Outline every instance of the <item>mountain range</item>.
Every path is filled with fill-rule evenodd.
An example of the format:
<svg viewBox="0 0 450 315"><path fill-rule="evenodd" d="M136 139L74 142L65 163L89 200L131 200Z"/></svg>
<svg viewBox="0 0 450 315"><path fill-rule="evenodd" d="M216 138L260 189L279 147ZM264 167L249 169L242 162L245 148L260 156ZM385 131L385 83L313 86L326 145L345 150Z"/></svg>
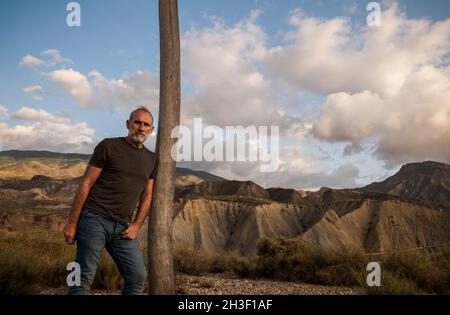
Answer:
<svg viewBox="0 0 450 315"><path fill-rule="evenodd" d="M431 251L450 243L450 165L432 161L404 164L397 173L383 181L352 189L335 189L324 187L315 192L281 188L264 188L251 181L241 181L227 180L209 173L184 169L177 169L174 215L173 238L175 242L181 242L210 251L237 251L248 254L255 254L257 241L262 238L282 238L303 240L318 243L324 247L349 246L369 252L382 252L426 247ZM33 151L0 151L0 230L15 230L37 226L61 231L74 194L89 157L85 155L46 154L41 151L33 155ZM142 227L139 238L146 239L147 227Z"/></svg>

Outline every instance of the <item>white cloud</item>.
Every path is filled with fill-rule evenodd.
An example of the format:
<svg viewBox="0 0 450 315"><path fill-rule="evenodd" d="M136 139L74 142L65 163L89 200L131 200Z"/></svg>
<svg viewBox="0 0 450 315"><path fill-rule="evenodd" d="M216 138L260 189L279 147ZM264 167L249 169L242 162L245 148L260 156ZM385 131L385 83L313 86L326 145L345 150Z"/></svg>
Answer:
<svg viewBox="0 0 450 315"><path fill-rule="evenodd" d="M19 63L21 65L23 65L31 67L37 67L45 64L45 61L43 60L28 54L29 55L24 56Z"/></svg>
<svg viewBox="0 0 450 315"><path fill-rule="evenodd" d="M138 70L130 75L126 74L121 78L117 79L113 78L105 78L99 71L93 70L87 76L80 72L71 68L67 69L62 68L45 74L48 78L57 84L61 88L75 98L75 99L81 107L94 107L101 104L105 109L127 113L138 106L146 106L152 111L155 117L158 117L159 99L159 75L147 70ZM46 65L54 65L62 63L74 63L70 60L61 56L58 50L51 49L43 52L42 55L47 55L53 57ZM45 90L39 85L34 85L23 89L26 93L45 94ZM42 101L43 99L41 95L36 95L32 98L37 101Z"/></svg>
<svg viewBox="0 0 450 315"><path fill-rule="evenodd" d="M22 58L19 64L31 67L31 68L43 66L50 67L57 65L72 65L75 63L70 59L62 56L58 49L49 49L42 52L41 51L41 55L51 58L46 60L28 54Z"/></svg>
<svg viewBox="0 0 450 315"><path fill-rule="evenodd" d="M280 112L277 106L278 101L276 91L271 81L266 78L259 65L267 50L266 35L256 21L259 12L252 11L249 18L244 22L240 22L230 27L225 26L222 22L216 20L212 27L199 30L193 28L182 36L182 47L183 51L182 66L183 78L189 85L193 86L193 92L183 95L182 115L184 122L188 122L194 117L202 117L206 124L222 126L279 125L281 133L285 133L297 119L290 114Z"/></svg>
<svg viewBox="0 0 450 315"><path fill-rule="evenodd" d="M377 94L366 91L359 93L351 94L343 92L329 95L321 108L320 116L313 121L313 134L318 137L330 141L348 141L356 145L360 142L372 138L379 138L375 152L376 156L386 161L388 167L401 163L431 159L450 163L450 148L448 144L450 137L450 77L448 69L440 69L430 66L425 66L409 76L397 94L393 96L381 97Z"/></svg>
<svg viewBox="0 0 450 315"><path fill-rule="evenodd" d="M26 107L22 107L17 111L13 113L12 113L10 117L14 119L31 120L54 120L56 119L53 115L46 111L41 109L35 109Z"/></svg>
<svg viewBox="0 0 450 315"><path fill-rule="evenodd" d="M52 66L58 64L68 64L73 65L74 63L71 59L63 57L58 49L50 49L43 51L41 54L45 56L49 56L50 58L51 59L47 61L47 65L50 66Z"/></svg>
<svg viewBox="0 0 450 315"><path fill-rule="evenodd" d="M285 44L268 49L262 63L274 77L300 90L312 91L327 95L317 118L303 117L304 126L312 124L311 134L319 139L334 142L344 141L351 143L344 148L344 156L363 152L362 142L376 140L374 155L383 160L388 168L403 163L428 159L450 162L448 141L450 130L450 92L448 58L450 51L450 19L435 22L425 19L408 19L395 2L386 2L382 14L382 25L377 28L352 28L350 20L340 17L330 19L310 17L300 10L293 11L289 20L293 30L285 34Z"/></svg>
<svg viewBox="0 0 450 315"><path fill-rule="evenodd" d="M62 69L53 71L48 73L48 77L56 83L67 92L73 96L77 100L81 107L88 107L96 105L96 101L93 96L93 92L89 81L83 74L70 68L71 69Z"/></svg>
<svg viewBox="0 0 450 315"><path fill-rule="evenodd" d="M294 30L285 34L286 45L271 48L263 63L273 75L288 82L299 89L314 91L325 94L344 92L356 93L368 90L381 96L396 94L401 88L406 79L419 67L425 65L440 65L446 62L446 57L450 48L450 19L434 23L424 19L407 19L404 13L400 11L396 3L392 2L382 12L382 22L380 27L352 29L349 19L341 17L329 19L310 17L300 10L293 11L289 21Z"/></svg>
<svg viewBox="0 0 450 315"><path fill-rule="evenodd" d="M287 145L280 149L280 172L298 172L310 174L319 171L320 167L318 160L312 158L307 155L301 147L300 145L293 146Z"/></svg>
<svg viewBox="0 0 450 315"><path fill-rule="evenodd" d="M131 110L139 106L146 106L154 115L156 119L159 106L159 76L147 70L139 70L130 75L124 75L124 77L119 79L107 79L99 72L94 70L89 73L89 77L95 90L106 107L114 111L118 110L119 111L128 113Z"/></svg>
<svg viewBox="0 0 450 315"><path fill-rule="evenodd" d="M47 92L39 85L33 85L31 86L30 86L23 88L23 91L27 93L44 94Z"/></svg>
<svg viewBox="0 0 450 315"><path fill-rule="evenodd" d="M319 118L314 121L313 128L313 133L319 138L336 141L357 141L374 135L380 127L384 120L386 113L386 107L379 95L368 91L364 91L360 93L352 94L342 92L329 95L322 106Z"/></svg>
<svg viewBox="0 0 450 315"><path fill-rule="evenodd" d="M44 100L43 96L41 95L46 94L46 91L39 85L32 85L34 86L30 86L23 88L23 91L30 94L34 94L32 97L32 99L38 102L40 102Z"/></svg>
<svg viewBox="0 0 450 315"><path fill-rule="evenodd" d="M93 137L95 130L87 126L86 122L76 123L72 123L68 117L58 117L41 109L35 109L24 107L12 114L10 118L30 120L30 123L11 126L5 123L0 123L0 138L2 139L1 150L10 149L47 150L59 152L90 152L93 145Z"/></svg>

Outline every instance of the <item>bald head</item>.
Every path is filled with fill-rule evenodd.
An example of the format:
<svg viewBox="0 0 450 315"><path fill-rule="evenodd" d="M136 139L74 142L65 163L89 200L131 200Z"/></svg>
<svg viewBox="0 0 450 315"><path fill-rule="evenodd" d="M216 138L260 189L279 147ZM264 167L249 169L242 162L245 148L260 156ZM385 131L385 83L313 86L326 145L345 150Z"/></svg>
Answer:
<svg viewBox="0 0 450 315"><path fill-rule="evenodd" d="M130 113L129 121L133 121L134 117L137 112L145 112L149 114L151 118L151 125L153 125L154 119L154 118L152 114L146 107L142 106L137 108Z"/></svg>

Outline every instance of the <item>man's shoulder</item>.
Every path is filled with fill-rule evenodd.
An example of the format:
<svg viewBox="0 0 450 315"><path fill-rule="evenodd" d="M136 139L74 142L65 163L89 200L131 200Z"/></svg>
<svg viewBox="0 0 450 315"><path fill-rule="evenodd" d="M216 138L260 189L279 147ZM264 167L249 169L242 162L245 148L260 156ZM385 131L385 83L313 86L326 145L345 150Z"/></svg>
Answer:
<svg viewBox="0 0 450 315"><path fill-rule="evenodd" d="M101 141L111 142L109 143L117 142L121 142L123 141L123 137L113 137L111 138L105 138Z"/></svg>
<svg viewBox="0 0 450 315"><path fill-rule="evenodd" d="M122 141L122 138L118 137L113 137L115 138L105 138L98 143L100 144L104 144L108 145L112 144L119 143Z"/></svg>
<svg viewBox="0 0 450 315"><path fill-rule="evenodd" d="M151 158L155 158L156 156L156 154L152 151L150 150L146 147L144 147L144 149Z"/></svg>

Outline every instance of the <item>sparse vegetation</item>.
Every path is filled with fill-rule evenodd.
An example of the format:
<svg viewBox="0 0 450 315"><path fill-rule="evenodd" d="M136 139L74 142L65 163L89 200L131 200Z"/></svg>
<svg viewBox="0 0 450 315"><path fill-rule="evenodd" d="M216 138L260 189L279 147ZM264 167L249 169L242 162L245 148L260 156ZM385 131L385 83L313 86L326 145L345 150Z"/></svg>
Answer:
<svg viewBox="0 0 450 315"><path fill-rule="evenodd" d="M402 295L423 294L427 293L418 288L417 284L413 281L405 277L400 276L396 274L390 270L383 270L381 274L381 287L367 287L365 282L366 274L361 274L360 276L361 286L366 287L368 294L375 295Z"/></svg>
<svg viewBox="0 0 450 315"><path fill-rule="evenodd" d="M422 291L430 293L445 294L450 294L450 251L448 250L433 258L430 256L421 254L417 252L392 253L388 255L382 260L382 264L386 270L390 270L397 279L406 279L410 281L418 288L419 292ZM382 274L382 282L383 280L383 272ZM389 279L384 279L389 282Z"/></svg>
<svg viewBox="0 0 450 315"><path fill-rule="evenodd" d="M388 254L383 257L380 262L382 267L381 278L381 287L368 288L366 282L367 273L365 269L370 259L362 252L343 247L332 250L326 250L316 245L298 241L287 241L283 239L271 240L263 239L258 244L258 256L254 258L242 258L234 264L234 271L243 277L280 279L290 281L300 281L327 285L360 286L367 289L368 294L420 294L427 293L448 294L450 290L450 253L446 252L435 260L423 254L407 252Z"/></svg>
<svg viewBox="0 0 450 315"><path fill-rule="evenodd" d="M43 286L52 287L64 285L67 273L66 270L66 264L74 259L74 247L65 246L64 243L58 241L54 235L36 230L30 230L16 233L9 233L3 232L0 236L0 294L34 294L38 288Z"/></svg>
<svg viewBox="0 0 450 315"><path fill-rule="evenodd" d="M203 250L195 249L186 244L177 244L174 248L174 271L194 275L198 275L208 273L220 273L232 270L233 263L238 254L234 253L213 253Z"/></svg>
<svg viewBox="0 0 450 315"><path fill-rule="evenodd" d="M108 291L115 291L120 289L123 285L123 281L117 268L117 267L112 259L106 251L104 251L100 262L97 268L97 270L92 287L94 289L104 289Z"/></svg>
<svg viewBox="0 0 450 315"><path fill-rule="evenodd" d="M450 290L450 252L444 253L436 261L425 255L407 252L386 255L379 260L382 267L381 278L382 286L369 288L366 283L367 272L365 267L372 259L360 251L344 247L327 250L314 244L301 241L290 241L282 239L271 240L261 239L257 246L257 257L251 257L243 256L237 253L221 254L215 254L200 250L195 250L186 245L176 248L174 257L176 270L187 274L198 275L203 273L226 272L232 271L242 278L263 278L290 281L298 281L316 284L346 286L359 286L366 289L368 294L423 294L427 293L448 294ZM215 266L221 267L215 270Z"/></svg>
<svg viewBox="0 0 450 315"><path fill-rule="evenodd" d="M300 281L310 283L330 285L355 286L359 284L356 275L356 273L366 266L364 253L343 247L335 250L326 250L316 245L299 241L289 241L282 239L273 240L261 239L257 246L257 257L253 258L246 258L242 257L234 266L234 271L239 275L244 277L277 279L289 281Z"/></svg>
<svg viewBox="0 0 450 315"><path fill-rule="evenodd" d="M436 259L416 253L394 253L386 255L379 260L382 267L381 278L381 287L368 288L366 284L367 271L365 269L371 259L362 252L343 247L332 250L326 250L310 243L280 239L273 240L261 239L257 246L257 255L252 257L242 255L236 252L222 253L215 253L193 248L185 244L176 244L174 248L174 272L196 275L211 273L224 273L233 272L243 278L285 280L327 285L350 286L357 286L367 289L368 294L425 294L429 293L450 294L450 251L445 252ZM0 232L0 294L35 294L44 287L58 287L65 286L67 274L66 265L75 258L75 246L67 246L60 235L38 230L32 230L24 232ZM104 251L92 288L113 291L120 289L123 283L117 268L109 255ZM205 280L201 287L212 288L216 284ZM147 261L147 247L143 245L144 256Z"/></svg>
<svg viewBox="0 0 450 315"><path fill-rule="evenodd" d="M62 235L53 233L45 232L41 230L30 230L19 232L0 232L0 295L34 294L38 293L38 290L47 287L60 287L66 285L66 278L68 274L66 267L68 263L74 260L75 256L75 246L69 246L65 244ZM120 280L121 278L111 258L105 253L104 253L93 284L93 288L111 290L117 290L121 285Z"/></svg>

